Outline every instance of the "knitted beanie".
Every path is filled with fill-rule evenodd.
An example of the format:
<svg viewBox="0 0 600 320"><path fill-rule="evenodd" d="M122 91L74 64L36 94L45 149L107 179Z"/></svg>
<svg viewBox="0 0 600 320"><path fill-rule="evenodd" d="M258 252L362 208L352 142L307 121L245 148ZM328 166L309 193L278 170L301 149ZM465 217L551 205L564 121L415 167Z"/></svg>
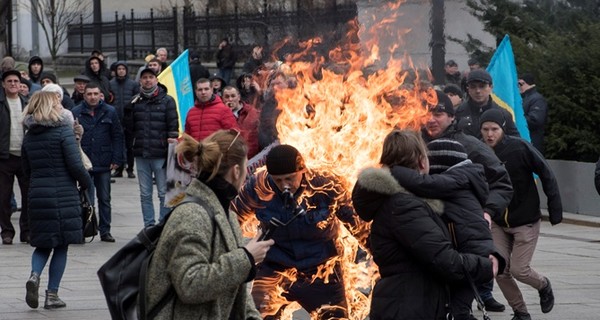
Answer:
<svg viewBox="0 0 600 320"><path fill-rule="evenodd" d="M292 146L288 145L279 145L271 149L266 158L266 165L268 173L272 175L283 175L297 172L305 169L304 161L298 150Z"/></svg>
<svg viewBox="0 0 600 320"><path fill-rule="evenodd" d="M504 129L506 122L505 118L501 110L497 108L491 108L481 114L480 119L480 127L486 122L492 122L497 123L504 131Z"/></svg>
<svg viewBox="0 0 600 320"><path fill-rule="evenodd" d="M459 141L448 139L437 139L428 143L428 157L430 165L430 174L436 174L444 172L449 168L467 159L467 152L464 146Z"/></svg>

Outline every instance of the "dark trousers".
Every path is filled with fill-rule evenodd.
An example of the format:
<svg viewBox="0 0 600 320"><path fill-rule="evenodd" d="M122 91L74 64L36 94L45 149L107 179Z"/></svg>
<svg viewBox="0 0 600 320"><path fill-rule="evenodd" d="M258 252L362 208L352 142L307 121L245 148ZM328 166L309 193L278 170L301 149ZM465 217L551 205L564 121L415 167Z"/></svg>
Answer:
<svg viewBox="0 0 600 320"><path fill-rule="evenodd" d="M8 159L0 159L0 226L1 230L0 235L3 238L7 237L14 238L15 234L15 230L11 220L12 213L11 200L13 193L14 178L17 177L18 182L21 192L21 212L19 220L20 232L20 239L22 242L26 241L29 235L28 214L28 209L27 205L28 201L29 182L24 175L22 162L22 158L10 154Z"/></svg>
<svg viewBox="0 0 600 320"><path fill-rule="evenodd" d="M450 293L451 297L450 306L452 314L455 320L470 320L472 311L471 307L474 299L475 298L475 294L469 283L465 281L465 282L458 283L450 288Z"/></svg>
<svg viewBox="0 0 600 320"><path fill-rule="evenodd" d="M133 152L133 133L131 133L127 130L124 130L125 144L124 155L126 159L127 162L127 166L126 171L133 174L135 160ZM122 173L125 168L125 166L120 166L119 168L114 171Z"/></svg>
<svg viewBox="0 0 600 320"><path fill-rule="evenodd" d="M103 236L110 232L111 216L111 174L109 170L104 172L90 172L93 182L93 183L88 190L88 196L92 205L94 206L96 195L98 199L98 204L99 222L98 229L101 236Z"/></svg>
<svg viewBox="0 0 600 320"><path fill-rule="evenodd" d="M298 272L296 281L293 282L287 279L283 279L272 266L263 263L258 270L252 290L252 295L257 308L265 320L269 320L278 319L286 305L293 301L298 302L308 313L319 310L318 319L335 319L347 317L347 305L343 280L341 276L341 269L337 266L334 273L329 278L327 284L324 279L317 278L313 281L314 272L309 274ZM283 289L284 293L280 294L276 288L279 285ZM273 309L273 302L278 303L281 308Z"/></svg>

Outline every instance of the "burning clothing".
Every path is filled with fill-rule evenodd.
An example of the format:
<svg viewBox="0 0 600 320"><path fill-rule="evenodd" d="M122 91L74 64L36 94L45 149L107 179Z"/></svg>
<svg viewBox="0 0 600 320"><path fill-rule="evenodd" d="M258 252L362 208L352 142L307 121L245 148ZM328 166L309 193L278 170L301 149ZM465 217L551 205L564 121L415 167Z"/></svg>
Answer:
<svg viewBox="0 0 600 320"><path fill-rule="evenodd" d="M356 211L363 220L372 221L370 240L373 257L380 270L381 278L374 287L371 304L370 319L418 319L429 320L446 319L448 298L447 287L450 282L465 280L465 271L469 272L475 283L483 283L492 279L493 274L491 261L486 257L460 253L454 249L443 221L439 216L443 210L440 200L427 201L406 191L390 173L389 169L368 168L360 173L352 197Z"/></svg>

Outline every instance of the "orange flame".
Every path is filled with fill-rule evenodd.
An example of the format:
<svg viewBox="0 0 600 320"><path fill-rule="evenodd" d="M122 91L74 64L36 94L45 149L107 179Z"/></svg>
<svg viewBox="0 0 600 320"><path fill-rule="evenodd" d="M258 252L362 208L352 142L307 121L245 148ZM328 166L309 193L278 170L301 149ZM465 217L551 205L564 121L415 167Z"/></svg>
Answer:
<svg viewBox="0 0 600 320"><path fill-rule="evenodd" d="M435 92L429 87L423 86L410 58L406 54L400 59L395 58L402 45L401 37L411 30L395 28L394 23L399 16L397 9L403 1L390 4L388 17L372 17L375 22L368 30L355 19L346 25L351 29L345 36L345 40L328 52L327 57L318 55L313 46L322 44L322 38L316 38L300 43L298 52L287 53L284 65L277 71L296 81L296 86L276 90L275 95L280 113L276 125L281 143L293 145L301 152L308 167L330 172L342 178L342 186L329 186L335 190L351 190L360 169L378 164L384 138L393 128L411 128L417 131L425 123L428 112L424 105L437 104ZM378 270L369 257L355 263L360 242L366 237L369 225L364 223L355 230L349 230L341 225L337 245L340 256L333 258L318 269L315 277L326 279L341 262L347 298L349 319L365 319L368 315L370 304L369 293L378 277ZM283 305L289 303L281 295L284 291L279 285L295 281L296 269L280 273L277 281L270 283L259 280L255 281L254 286L277 287L277 295L269 300L269 310L275 313ZM379 42L379 34L393 34L398 40L387 48ZM298 304L286 307L282 319L291 319L293 310L299 309ZM263 199L272 196L272 191L266 186L260 186L259 195ZM244 235L254 233L255 220L244 224ZM291 42L290 38L275 46L275 52Z"/></svg>

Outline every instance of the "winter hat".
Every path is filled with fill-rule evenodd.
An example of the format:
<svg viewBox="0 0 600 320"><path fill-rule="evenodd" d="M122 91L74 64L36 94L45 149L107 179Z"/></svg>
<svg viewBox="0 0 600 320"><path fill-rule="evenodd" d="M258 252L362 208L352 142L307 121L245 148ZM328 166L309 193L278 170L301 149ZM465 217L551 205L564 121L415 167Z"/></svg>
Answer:
<svg viewBox="0 0 600 320"><path fill-rule="evenodd" d="M42 73L39 80L40 80L40 82L45 79L48 79L53 82L52 83L56 84L58 83L56 75L50 72L42 72Z"/></svg>
<svg viewBox="0 0 600 320"><path fill-rule="evenodd" d="M437 139L427 143L428 151L428 157L430 165L430 174L438 174L459 163L468 159L465 147L459 141L448 139Z"/></svg>
<svg viewBox="0 0 600 320"><path fill-rule="evenodd" d="M452 102L448 96L443 92L438 90L436 90L437 100L438 101L436 105L429 105L429 111L432 112L444 112L448 114L450 116L454 116L454 108Z"/></svg>
<svg viewBox="0 0 600 320"><path fill-rule="evenodd" d="M492 84L492 78L490 74L486 71L482 69L478 69L470 72L469 73L467 77L467 84L468 84L472 82L481 82L489 84Z"/></svg>
<svg viewBox="0 0 600 320"><path fill-rule="evenodd" d="M266 164L268 173L272 175L283 175L297 172L305 169L305 166L303 158L297 149L289 145L279 145L270 150L266 158Z"/></svg>
<svg viewBox="0 0 600 320"><path fill-rule="evenodd" d="M483 113L480 117L480 127L482 126L484 122L493 122L497 123L504 131L505 123L506 125L506 120L501 110L497 108L493 108L483 112Z"/></svg>
<svg viewBox="0 0 600 320"><path fill-rule="evenodd" d="M535 78L532 74L528 73L521 75L519 78L529 85L535 85Z"/></svg>
<svg viewBox="0 0 600 320"><path fill-rule="evenodd" d="M58 94L59 96L59 98L62 102L64 92L63 91L62 87L57 84L52 83L54 84L49 84L43 87L41 91L48 92L53 92Z"/></svg>
<svg viewBox="0 0 600 320"><path fill-rule="evenodd" d="M447 84L444 88L443 92L447 94L452 94L456 96L463 97L463 93L460 87L454 84Z"/></svg>

